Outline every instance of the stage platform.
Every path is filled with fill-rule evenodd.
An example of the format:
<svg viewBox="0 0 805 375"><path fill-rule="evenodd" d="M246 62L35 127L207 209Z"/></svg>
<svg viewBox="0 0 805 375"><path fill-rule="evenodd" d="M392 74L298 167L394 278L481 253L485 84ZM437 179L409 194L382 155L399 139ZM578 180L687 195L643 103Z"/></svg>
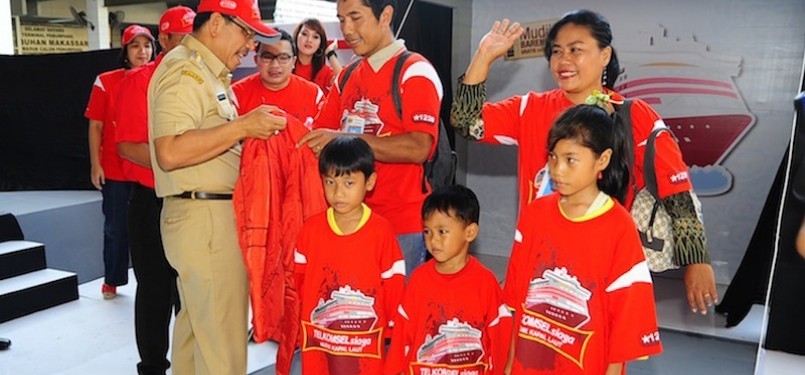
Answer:
<svg viewBox="0 0 805 375"><path fill-rule="evenodd" d="M17 191L15 192L0 192L0 214L9 213L14 214L19 223L26 240L45 244L47 267L60 270L75 272L78 276L78 283L84 283L103 276L103 217L101 205L102 197L100 191Z"/></svg>

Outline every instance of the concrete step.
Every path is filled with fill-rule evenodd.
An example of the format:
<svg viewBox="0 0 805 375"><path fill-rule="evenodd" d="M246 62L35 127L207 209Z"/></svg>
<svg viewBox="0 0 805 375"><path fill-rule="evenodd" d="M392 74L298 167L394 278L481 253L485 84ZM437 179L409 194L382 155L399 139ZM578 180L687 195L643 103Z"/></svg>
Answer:
<svg viewBox="0 0 805 375"><path fill-rule="evenodd" d="M6 279L0 281L0 323L55 306L67 302L78 299L78 290L77 277L75 273L49 269L42 269Z"/></svg>
<svg viewBox="0 0 805 375"><path fill-rule="evenodd" d="M30 272L46 269L45 249L44 245L40 243L28 241L18 241L8 241L0 242L0 280L6 279L21 275Z"/></svg>

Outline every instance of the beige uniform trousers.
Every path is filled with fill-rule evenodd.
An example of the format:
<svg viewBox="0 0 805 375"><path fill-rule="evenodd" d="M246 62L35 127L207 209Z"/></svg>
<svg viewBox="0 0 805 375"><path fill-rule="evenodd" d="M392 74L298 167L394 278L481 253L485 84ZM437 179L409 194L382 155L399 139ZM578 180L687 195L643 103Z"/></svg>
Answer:
<svg viewBox="0 0 805 375"><path fill-rule="evenodd" d="M248 282L244 264L238 242L232 200L196 200L173 198L165 198L161 222L162 238L167 258L178 274L177 284L181 302L181 309L175 321L172 355L172 373L176 375L195 374L225 375L230 374L242 375L246 373L247 354Z"/></svg>

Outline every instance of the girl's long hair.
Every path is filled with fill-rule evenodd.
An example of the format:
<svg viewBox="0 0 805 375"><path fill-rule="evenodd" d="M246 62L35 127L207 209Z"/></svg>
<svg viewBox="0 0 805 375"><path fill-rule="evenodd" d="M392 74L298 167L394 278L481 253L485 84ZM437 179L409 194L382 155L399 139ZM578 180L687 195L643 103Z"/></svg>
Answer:
<svg viewBox="0 0 805 375"><path fill-rule="evenodd" d="M320 38L320 44L318 48L314 53L311 60L312 66L312 75L311 79L315 80L315 78L326 62L325 50L328 42L327 36L323 26L320 21L314 18L307 18L298 24L293 35L295 45L298 41L299 35L303 26L319 34ZM298 44L296 49L298 52Z"/></svg>

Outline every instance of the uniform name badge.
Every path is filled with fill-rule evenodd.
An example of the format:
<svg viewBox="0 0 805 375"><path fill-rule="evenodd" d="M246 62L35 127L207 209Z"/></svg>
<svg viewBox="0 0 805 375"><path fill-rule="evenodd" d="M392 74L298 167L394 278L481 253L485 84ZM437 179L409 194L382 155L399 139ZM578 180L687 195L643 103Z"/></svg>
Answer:
<svg viewBox="0 0 805 375"><path fill-rule="evenodd" d="M232 121L237 117L236 112L226 92L220 92L216 94L217 101L219 108L219 114L228 121Z"/></svg>

